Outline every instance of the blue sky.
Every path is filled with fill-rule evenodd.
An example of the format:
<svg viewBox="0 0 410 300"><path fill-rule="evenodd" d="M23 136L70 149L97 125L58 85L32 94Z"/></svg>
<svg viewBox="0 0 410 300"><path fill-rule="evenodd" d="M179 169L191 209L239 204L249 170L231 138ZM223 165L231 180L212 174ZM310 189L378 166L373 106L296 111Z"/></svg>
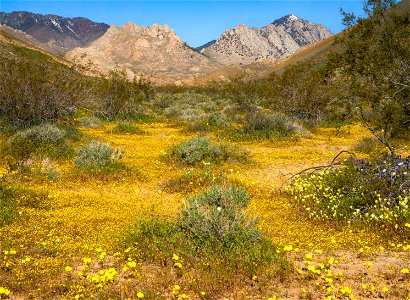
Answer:
<svg viewBox="0 0 410 300"><path fill-rule="evenodd" d="M196 47L216 38L227 29L234 27L238 24L245 24L251 27L255 26L259 27L266 25L283 16L291 13L315 23L322 23L334 33L340 32L343 28L339 11L342 6L345 11L353 12L362 16L362 0L339 1L335 0L321 1L317 0L279 1L272 0L252 1L217 1L213 0L177 1L166 0L158 1L118 1L114 0L72 1L67 0L41 1L6 1L0 0L0 11L5 12L21 10L44 14L54 14L66 17L75 17L79 16L86 17L94 21L102 22L119 26L130 21L138 25L167 24L186 42L192 46Z"/></svg>

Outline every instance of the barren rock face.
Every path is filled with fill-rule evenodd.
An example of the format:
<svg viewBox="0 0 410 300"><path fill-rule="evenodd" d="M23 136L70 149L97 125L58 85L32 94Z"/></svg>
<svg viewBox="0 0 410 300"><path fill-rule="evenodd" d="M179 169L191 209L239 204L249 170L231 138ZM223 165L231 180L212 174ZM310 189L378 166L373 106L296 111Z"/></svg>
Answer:
<svg viewBox="0 0 410 300"><path fill-rule="evenodd" d="M99 38L106 32L109 27L107 24L93 22L85 18L66 18L54 15L46 15L36 14L29 12L0 13L0 25L4 25L14 29L23 31L33 37L38 43L42 43L55 53L59 54L64 53L76 47L84 46Z"/></svg>
<svg viewBox="0 0 410 300"><path fill-rule="evenodd" d="M90 60L102 73L106 73L116 67L124 68L131 74L139 75L144 74L160 80L166 81L184 79L198 76L210 71L214 68L208 58L189 47L166 25L162 26L155 24L150 27L142 26L138 26L132 23L128 23L120 27L112 26L108 29L105 35L84 48L77 48L67 53L66 57L80 64L87 64Z"/></svg>
<svg viewBox="0 0 410 300"><path fill-rule="evenodd" d="M332 35L324 26L314 24L309 21L303 20L293 15L288 15L266 26L259 28L249 28L245 25L239 25L232 29L225 31L220 38L206 47L199 47L205 55L222 64L236 64L241 63L246 64L265 59L279 59L293 54L298 51L301 47L308 45Z"/></svg>

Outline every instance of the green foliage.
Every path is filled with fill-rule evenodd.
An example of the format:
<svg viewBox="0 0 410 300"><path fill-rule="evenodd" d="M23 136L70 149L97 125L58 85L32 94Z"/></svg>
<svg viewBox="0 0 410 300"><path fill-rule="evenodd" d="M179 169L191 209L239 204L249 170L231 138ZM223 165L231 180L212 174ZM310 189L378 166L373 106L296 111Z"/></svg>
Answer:
<svg viewBox="0 0 410 300"><path fill-rule="evenodd" d="M239 148L231 147L225 145L217 144L213 144L209 137L195 137L180 144L174 147L171 151L171 156L179 161L187 164L192 165L202 162L208 163L213 162L217 163L228 160L228 159L246 162L248 161L248 154L244 151Z"/></svg>
<svg viewBox="0 0 410 300"><path fill-rule="evenodd" d="M17 206L12 192L4 183L0 181L0 227L10 223L16 218L17 214Z"/></svg>
<svg viewBox="0 0 410 300"><path fill-rule="evenodd" d="M355 151L367 154L372 154L372 155L376 154L380 154L382 151L380 142L374 137L365 137L361 139L360 139L356 145L355 144L354 149Z"/></svg>
<svg viewBox="0 0 410 300"><path fill-rule="evenodd" d="M255 136L262 138L270 138L276 136L290 136L296 132L296 128L291 119L285 115L281 114L267 114L263 112L258 112L251 114L247 115L243 129L244 134Z"/></svg>
<svg viewBox="0 0 410 300"><path fill-rule="evenodd" d="M84 145L79 151L77 157L75 161L75 165L81 169L89 171L95 171L104 169L108 169L118 163L118 161L122 159L123 155L123 151L113 148L108 144L92 140Z"/></svg>
<svg viewBox="0 0 410 300"><path fill-rule="evenodd" d="M100 113L104 116L110 118L116 118L121 117L126 118L141 113L142 108L141 104L152 97L154 90L151 81L143 77L139 77L135 76L133 80L129 80L125 71L123 70L112 70L106 79L101 80L99 88L100 92L100 97L102 100L102 105Z"/></svg>
<svg viewBox="0 0 410 300"><path fill-rule="evenodd" d="M66 132L54 125L46 124L35 126L18 132L11 136L6 142L3 151L7 154L19 160L25 160L33 156L59 158L66 157L72 154L72 149L66 142Z"/></svg>
<svg viewBox="0 0 410 300"><path fill-rule="evenodd" d="M111 131L111 133L118 134L145 134L145 132L137 126L129 122L119 122Z"/></svg>
<svg viewBox="0 0 410 300"><path fill-rule="evenodd" d="M6 115L13 124L34 124L42 122L48 122L60 119L66 119L75 113L77 105L87 94L84 77L64 65L57 62L52 57L38 51L11 44L0 42L0 115Z"/></svg>
<svg viewBox="0 0 410 300"><path fill-rule="evenodd" d="M102 122L98 117L92 116L87 116L76 119L76 120L79 126L85 128L100 128L104 127L103 123Z"/></svg>
<svg viewBox="0 0 410 300"><path fill-rule="evenodd" d="M248 206L250 199L245 190L241 188L231 188L225 190L219 187L214 186L203 194L188 199L188 205L180 212L183 226L193 233L198 238L217 243L221 243L229 247L231 243L244 242L254 243L261 238L261 234L256 227L256 220L247 220L243 211Z"/></svg>
<svg viewBox="0 0 410 300"><path fill-rule="evenodd" d="M200 274L197 280L201 281L208 276L202 276L205 272L214 276L223 273L221 280L228 281L231 276L226 275L239 276L243 274L247 277L251 276L264 269L277 267L284 268L290 267L284 258L277 254L276 249L272 242L257 229L255 220L248 220L244 211L250 200L246 192L240 188L225 189L218 187L213 187L203 194L199 195L188 200L187 206L181 208L179 217L174 221L168 221L161 219L145 220L141 221L136 229L127 236L126 245L139 245L132 250L140 257L156 262L174 265L177 269L179 262L184 269L190 267L194 268ZM215 289L227 288L222 286L215 285ZM178 254L178 258L172 257L172 253Z"/></svg>
<svg viewBox="0 0 410 300"><path fill-rule="evenodd" d="M394 9L390 9L395 1L365 1L363 5L369 19L359 19L358 24L347 31L344 38L339 41L342 46L341 51L334 53L327 63L328 73L328 78L335 79L339 82L345 82L346 88L339 92L338 98L356 109L356 114L374 135L389 149L390 153L394 155L394 149L391 143L392 139L410 130L410 109L407 102L410 97L410 46L410 19L408 13L396 13Z"/></svg>
<svg viewBox="0 0 410 300"><path fill-rule="evenodd" d="M311 218L332 219L350 223L354 222L376 224L382 227L405 232L405 224L410 222L410 197L409 192L410 158L402 159L389 157L385 159L378 159L371 161L360 159L350 159L341 167L324 169L317 173L298 177L289 189Z"/></svg>

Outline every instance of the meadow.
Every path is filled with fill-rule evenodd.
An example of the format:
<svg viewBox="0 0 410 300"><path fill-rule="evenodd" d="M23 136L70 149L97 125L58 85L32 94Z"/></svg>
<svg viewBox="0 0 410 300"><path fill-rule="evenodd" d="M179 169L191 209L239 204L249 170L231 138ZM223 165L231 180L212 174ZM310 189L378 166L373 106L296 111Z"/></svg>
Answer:
<svg viewBox="0 0 410 300"><path fill-rule="evenodd" d="M126 167L108 171L90 173L75 167L74 158L58 159L52 162L34 161L24 169L11 170L5 165L1 168L2 183L13 187L19 198L16 216L13 221L0 227L0 297L14 299L40 298L83 299L350 299L408 299L410 295L410 246L402 227L394 234L379 227L353 225L327 220L312 219L303 211L303 207L284 189L293 182L289 178L294 174L309 167L328 164L341 150L352 150L361 138L369 136L369 132L357 123L336 128L318 128L311 133L288 138L254 141L224 142L246 150L250 157L246 163L230 160L220 163L203 160L197 165L182 164L166 158L172 146L196 136L178 122L155 122L135 124L141 131L137 133L114 133L114 123L110 122L99 128L78 128L83 137L72 143L77 147L92 139L102 140L124 151L122 162ZM135 240L131 245L124 242L141 220L174 219L187 199L210 186L221 182L244 186L251 199L247 212L248 218L258 217L258 228L272 241L280 260L260 269L256 268L249 272L242 272L240 267L231 272L224 261L209 259L212 264L203 269L187 258L188 250L184 248L170 248L179 253L171 252L152 257L153 248L147 248L143 240ZM218 137L210 133L211 141L220 141ZM403 146L403 155L410 150ZM161 241L156 241L157 247L161 247Z"/></svg>

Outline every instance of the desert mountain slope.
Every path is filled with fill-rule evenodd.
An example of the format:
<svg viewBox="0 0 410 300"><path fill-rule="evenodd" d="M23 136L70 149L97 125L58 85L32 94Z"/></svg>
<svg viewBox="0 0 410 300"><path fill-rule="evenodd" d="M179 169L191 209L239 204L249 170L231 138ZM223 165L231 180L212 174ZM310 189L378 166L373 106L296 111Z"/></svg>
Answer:
<svg viewBox="0 0 410 300"><path fill-rule="evenodd" d="M125 69L129 76L144 74L149 76L159 82L173 82L184 79L189 80L207 73L217 67L216 64L212 64L208 58L193 49L187 45L166 25L162 26L155 24L150 27L143 26L139 26L129 22L121 27L111 26L107 32L103 36L86 47L82 48L77 48L67 53L66 58L73 60L77 63L84 65L91 63L100 72L105 73L117 67Z"/></svg>
<svg viewBox="0 0 410 300"><path fill-rule="evenodd" d="M332 35L329 30L322 25L313 24L312 22L299 18L293 15L287 15L266 26L259 28L249 28L245 25L241 24L234 28L226 31L213 43L207 47L203 47L202 52L213 60L223 64L247 64L265 59L280 59L292 55L305 46L316 42Z"/></svg>
<svg viewBox="0 0 410 300"><path fill-rule="evenodd" d="M66 18L54 15L44 15L21 11L19 12L6 13L0 12L0 25L4 25L14 29L19 30L33 37L37 43L45 44L41 48L47 48L55 54L61 54L76 47L85 46L102 36L108 30L109 25L102 23L97 23L85 18L80 17L76 18Z"/></svg>

